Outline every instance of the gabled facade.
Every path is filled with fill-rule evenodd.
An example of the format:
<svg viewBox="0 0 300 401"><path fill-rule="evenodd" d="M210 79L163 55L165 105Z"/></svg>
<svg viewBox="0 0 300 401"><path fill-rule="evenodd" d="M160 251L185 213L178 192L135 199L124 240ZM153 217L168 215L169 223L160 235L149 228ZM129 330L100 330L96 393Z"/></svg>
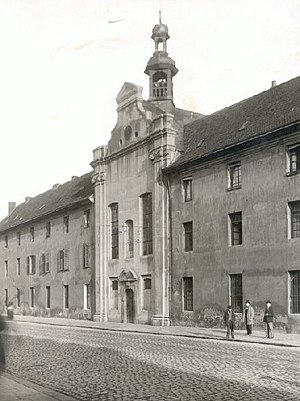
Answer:
<svg viewBox="0 0 300 401"><path fill-rule="evenodd" d="M171 197L172 243L171 315L173 323L212 326L220 326L223 322L223 310L230 303L240 319L245 300L250 299L256 311L255 325L262 325L266 299L271 299L277 317L276 326L295 331L299 330L300 316L300 132L300 78L297 78L185 126L184 138L185 151L165 172L169 180Z"/></svg>
<svg viewBox="0 0 300 401"><path fill-rule="evenodd" d="M96 308L94 319L102 321L111 320L121 322L151 323L161 325L168 325L170 321L170 294L169 221L169 191L162 174L162 169L168 166L176 158L178 149L182 146L183 125L201 115L175 108L173 100L173 78L177 72L174 61L167 54L168 27L160 22L153 29L152 38L155 44L155 50L147 65L145 73L149 75L150 94L148 102L142 99L142 88L130 83L125 83L117 97L118 112L117 122L107 146L101 146L94 150L94 159L92 163L94 170L93 180L95 187L95 227L96 231L95 276Z"/></svg>
<svg viewBox="0 0 300 401"><path fill-rule="evenodd" d="M16 207L0 224L0 283L1 305L2 312L12 303L15 313L38 316L65 317L91 319L93 314L94 302L93 282L94 272L94 223L93 186L91 182L91 172L81 177L73 177L71 181L61 185L57 184L52 189L33 198L27 198L25 202Z"/></svg>

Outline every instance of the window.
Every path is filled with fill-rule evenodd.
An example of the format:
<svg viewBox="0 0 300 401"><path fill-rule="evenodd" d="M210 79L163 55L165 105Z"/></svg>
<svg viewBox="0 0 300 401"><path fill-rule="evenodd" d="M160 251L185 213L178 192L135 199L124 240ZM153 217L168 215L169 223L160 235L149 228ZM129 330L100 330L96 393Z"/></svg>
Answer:
<svg viewBox="0 0 300 401"><path fill-rule="evenodd" d="M41 275L49 272L50 271L50 267L49 254L42 253L40 256L39 263L39 270Z"/></svg>
<svg viewBox="0 0 300 401"><path fill-rule="evenodd" d="M146 310L151 310L151 286L152 288L151 277L144 277L143 280L143 309Z"/></svg>
<svg viewBox="0 0 300 401"><path fill-rule="evenodd" d="M69 216L64 216L64 227L65 233L68 233L69 231Z"/></svg>
<svg viewBox="0 0 300 401"><path fill-rule="evenodd" d="M31 241L34 242L34 227L31 227L30 229L30 233Z"/></svg>
<svg viewBox="0 0 300 401"><path fill-rule="evenodd" d="M34 275L36 271L36 259L35 255L31 255L27 257L27 275Z"/></svg>
<svg viewBox="0 0 300 401"><path fill-rule="evenodd" d="M296 174L300 172L300 144L289 147L287 154L287 173L290 174Z"/></svg>
<svg viewBox="0 0 300 401"><path fill-rule="evenodd" d="M30 287L30 307L33 308L34 308L35 304L35 291L34 287Z"/></svg>
<svg viewBox="0 0 300 401"><path fill-rule="evenodd" d="M153 75L152 92L152 96L155 97L162 97L167 96L167 77L166 73L159 71L158 71Z"/></svg>
<svg viewBox="0 0 300 401"><path fill-rule="evenodd" d="M234 312L241 313L243 309L243 304L242 283L242 274L234 274L230 275L230 301L232 308Z"/></svg>
<svg viewBox="0 0 300 401"><path fill-rule="evenodd" d="M190 177L188 178L184 178L182 182L183 185L184 201L187 202L192 200L192 178Z"/></svg>
<svg viewBox="0 0 300 401"><path fill-rule="evenodd" d="M300 270L296 271L293 271L289 272L290 278L290 313L293 314L300 314Z"/></svg>
<svg viewBox="0 0 300 401"><path fill-rule="evenodd" d="M289 203L290 219L290 238L300 238L300 201L297 201Z"/></svg>
<svg viewBox="0 0 300 401"><path fill-rule="evenodd" d="M90 284L88 283L86 284L84 284L84 309L90 309L91 305L90 304Z"/></svg>
<svg viewBox="0 0 300 401"><path fill-rule="evenodd" d="M20 258L17 258L16 260L17 274L19 277L20 275Z"/></svg>
<svg viewBox="0 0 300 401"><path fill-rule="evenodd" d="M193 311L193 278L191 277L184 277L183 280L183 310L186 311Z"/></svg>
<svg viewBox="0 0 300 401"><path fill-rule="evenodd" d="M131 220L127 220L125 223L125 240L126 254L126 258L133 258L134 254L134 240L133 221Z"/></svg>
<svg viewBox="0 0 300 401"><path fill-rule="evenodd" d="M8 261L6 260L5 259L4 263L5 277L8 277Z"/></svg>
<svg viewBox="0 0 300 401"><path fill-rule="evenodd" d="M5 305L7 308L9 300L8 295L8 289L5 289L4 292L4 299Z"/></svg>
<svg viewBox="0 0 300 401"><path fill-rule="evenodd" d="M69 308L69 285L65 285L63 286L64 298L64 308L67 309Z"/></svg>
<svg viewBox="0 0 300 401"><path fill-rule="evenodd" d="M63 250L59 250L57 254L57 270L60 271L64 271L69 269L69 253L68 249L61 249Z"/></svg>
<svg viewBox="0 0 300 401"><path fill-rule="evenodd" d="M118 259L119 257L119 232L118 207L118 203L114 203L110 205L111 215L111 258L114 259Z"/></svg>
<svg viewBox="0 0 300 401"><path fill-rule="evenodd" d="M16 288L16 306L19 307L20 307L21 303L21 293L19 288Z"/></svg>
<svg viewBox="0 0 300 401"><path fill-rule="evenodd" d="M89 227L90 219L90 210L86 210L85 212L84 210L84 228L85 228Z"/></svg>
<svg viewBox="0 0 300 401"><path fill-rule="evenodd" d="M46 238L49 238L51 235L51 222L49 221L47 222L46 223Z"/></svg>
<svg viewBox="0 0 300 401"><path fill-rule="evenodd" d="M185 222L187 223L183 223L184 233L184 250L185 252L192 251L193 249L193 223L191 222Z"/></svg>
<svg viewBox="0 0 300 401"><path fill-rule="evenodd" d="M132 135L132 130L131 126L126 126L125 130L124 131L124 135L125 141L129 141L131 139Z"/></svg>
<svg viewBox="0 0 300 401"><path fill-rule="evenodd" d="M236 162L236 163L229 164L228 169L228 189L236 189L241 188L241 164L240 162Z"/></svg>
<svg viewBox="0 0 300 401"><path fill-rule="evenodd" d="M153 240L152 235L153 237L152 228L152 193L148 193L141 196L142 204L142 236L143 234L142 243L142 254L144 255L148 255L153 253Z"/></svg>
<svg viewBox="0 0 300 401"><path fill-rule="evenodd" d="M111 279L111 307L115 309L118 309L118 280L116 279Z"/></svg>
<svg viewBox="0 0 300 401"><path fill-rule="evenodd" d="M21 243L21 232L17 232L17 241L19 247Z"/></svg>
<svg viewBox="0 0 300 401"><path fill-rule="evenodd" d="M51 297L50 286L46 286L46 308L49 309L50 309L51 299Z"/></svg>
<svg viewBox="0 0 300 401"><path fill-rule="evenodd" d="M230 224L230 245L233 246L242 244L242 212L239 212L235 213L229 214Z"/></svg>
<svg viewBox="0 0 300 401"><path fill-rule="evenodd" d="M88 268L89 266L89 245L85 244L83 244L83 268Z"/></svg>
<svg viewBox="0 0 300 401"><path fill-rule="evenodd" d="M5 248L8 248L8 237L6 234L5 239Z"/></svg>

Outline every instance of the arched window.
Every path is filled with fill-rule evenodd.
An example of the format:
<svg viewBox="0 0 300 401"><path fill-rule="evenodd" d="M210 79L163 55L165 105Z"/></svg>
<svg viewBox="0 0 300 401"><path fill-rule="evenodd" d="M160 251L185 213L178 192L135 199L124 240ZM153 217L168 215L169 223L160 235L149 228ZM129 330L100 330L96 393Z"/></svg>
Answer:
<svg viewBox="0 0 300 401"><path fill-rule="evenodd" d="M167 76L164 72L158 71L153 75L152 88L152 95L155 97L162 97L167 96Z"/></svg>
<svg viewBox="0 0 300 401"><path fill-rule="evenodd" d="M126 254L126 258L133 258L134 252L134 240L133 221L131 220L127 220L125 223L125 240Z"/></svg>
<svg viewBox="0 0 300 401"><path fill-rule="evenodd" d="M132 133L132 127L128 125L128 127L127 125L124 131L124 135L125 141L129 141L131 139Z"/></svg>

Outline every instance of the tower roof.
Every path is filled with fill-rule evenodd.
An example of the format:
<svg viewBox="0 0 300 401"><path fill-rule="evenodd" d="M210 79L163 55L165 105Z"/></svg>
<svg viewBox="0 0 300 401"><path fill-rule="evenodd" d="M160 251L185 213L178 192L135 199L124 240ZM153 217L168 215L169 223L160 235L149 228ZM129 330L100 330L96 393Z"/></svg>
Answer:
<svg viewBox="0 0 300 401"><path fill-rule="evenodd" d="M151 37L153 40L158 39L163 39L168 40L169 38L168 29L167 25L163 24L161 20L161 11L159 11L159 23L155 25L152 31L152 35Z"/></svg>

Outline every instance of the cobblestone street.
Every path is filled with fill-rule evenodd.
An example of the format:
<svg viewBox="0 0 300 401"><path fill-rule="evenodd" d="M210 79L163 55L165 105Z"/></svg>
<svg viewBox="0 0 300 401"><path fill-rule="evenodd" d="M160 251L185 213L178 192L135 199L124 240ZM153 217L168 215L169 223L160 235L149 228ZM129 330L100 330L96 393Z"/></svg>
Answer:
<svg viewBox="0 0 300 401"><path fill-rule="evenodd" d="M300 400L299 368L300 349L268 345L212 340L183 338L168 336L104 331L70 327L56 327L39 324L10 322L9 330L5 336L8 371L42 386L55 390L81 400L208 400L237 400L269 401L282 400Z"/></svg>

